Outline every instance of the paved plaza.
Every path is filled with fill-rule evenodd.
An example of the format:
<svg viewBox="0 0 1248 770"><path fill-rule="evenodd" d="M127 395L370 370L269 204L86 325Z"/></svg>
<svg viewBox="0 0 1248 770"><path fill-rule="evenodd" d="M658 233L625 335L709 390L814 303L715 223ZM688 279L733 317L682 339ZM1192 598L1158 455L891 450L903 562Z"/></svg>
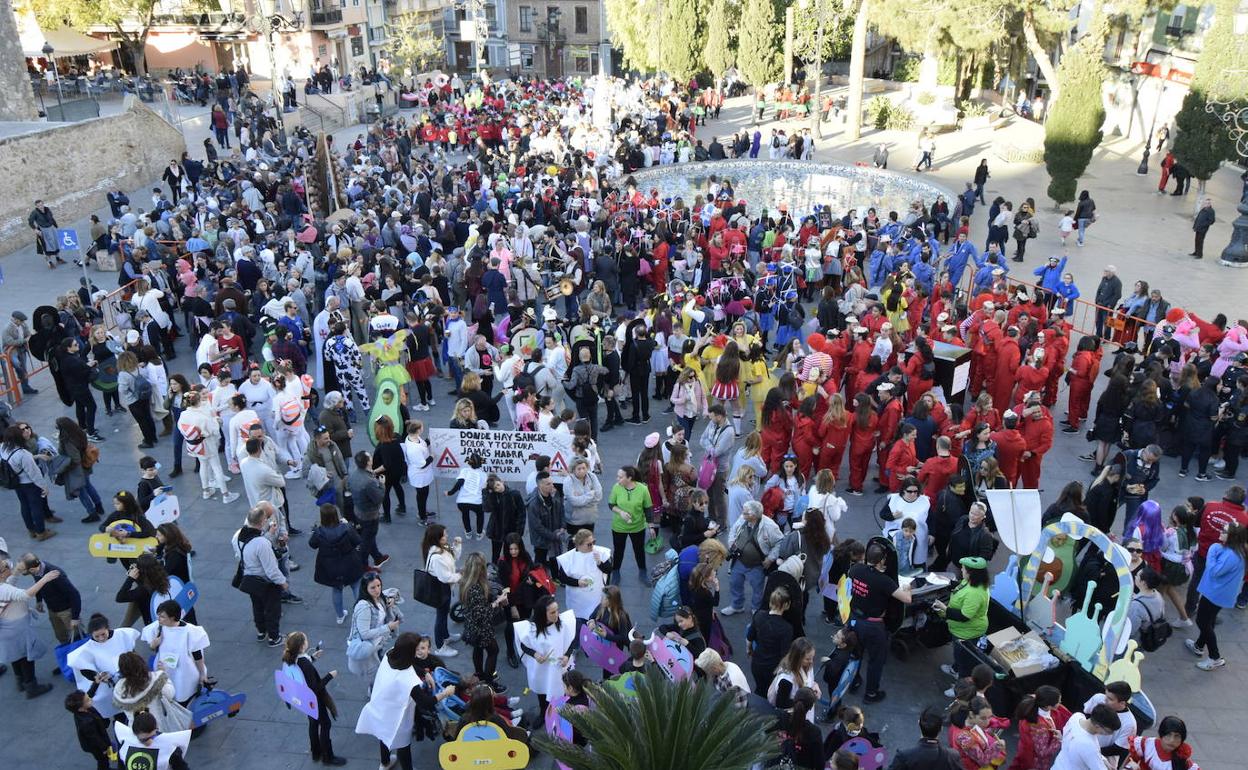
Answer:
<svg viewBox="0 0 1248 770"><path fill-rule="evenodd" d="M1135 176L1139 148L1110 142L1100 149L1082 183L1098 202L1098 219L1082 249L1071 244L1069 267L1085 297L1092 297L1103 265L1116 263L1125 286L1140 277L1161 288L1169 301L1209 317L1222 310L1233 320L1240 315L1238 298L1248 287L1248 273L1220 266L1216 257L1228 239L1240 183L1233 169L1224 169L1208 186L1220 219L1209 234L1205 260L1192 261L1190 219L1195 189L1187 199L1156 195L1156 163L1149 178ZM277 701L272 677L280 652L255 643L246 597L228 586L235 564L227 542L247 511L245 497L230 505L202 498L190 460L185 474L171 482L183 503L182 524L198 552L193 568L202 597L195 609L213 642L204 657L223 690L247 693L248 701L238 718L213 723L191 746L187 760L197 770L311 768L305 718ZM1195 629L1183 630L1142 664L1144 688L1161 715L1176 714L1187 720L1195 758L1204 770L1234 770L1245 766L1235 739L1248 717L1248 613L1222 612L1219 641L1229 665L1213 673L1198 672L1180 640ZM291 539L291 554L303 568L292 575L292 588L306 600L301 606L283 606L282 631L302 630L327 648L318 669L340 671L330 688L342 715L334 730L335 752L349 759L349 767L377 767L376 741L352 733L367 683L346 671L345 626L336 626L328 589L312 583L313 556L305 535ZM1017 201L1036 197L1042 233L1028 248L1027 272L1061 249L1056 230L1057 215L1043 193L1048 180L1041 165L1007 164L995 157L991 143L1037 128L1025 125L938 136L935 181L959 191L983 156L993 171L986 193ZM28 704L15 690L12 673L0 680L0 743L5 766L56 770L87 767L90 759L78 749L71 719L60 704L71 685L49 674L55 663L51 655L38 662L40 680L55 682L55 692ZM15 498L6 491L0 530L15 555L29 549L66 571L83 594L83 620L98 610L119 621L123 610L113 599L125 576L121 568L89 557L85 546L94 526L77 523L83 512L57 488L49 493L53 508L65 519L58 536L34 548L22 531ZM883 677L887 700L866 707L867 723L891 750L917 740L916 717L925 705L945 706L948 681L937 669L952 656L948 649L916 651L907 661L890 660ZM1 260L0 317L50 302L54 295L74 288L82 273L69 265L50 272L30 245ZM101 409L97 425L107 440L93 478L103 497L137 484L140 434L128 414L105 417ZM872 146L882 140L892 143L892 169L907 171L914 159L914 135L867 131L857 144L840 145L840 129L831 129L817 144L817 162L852 163L869 159ZM409 595L422 529L411 514L381 527L379 546L393 557L382 572L386 581ZM1042 498L1047 505L1068 480L1089 480L1090 465L1075 459L1089 448L1082 436L1058 433L1044 468ZM644 435L665 426L657 406L649 425L620 427L600 439L605 488L617 467L635 462ZM1165 510L1192 493L1215 500L1230 482L1178 479L1176 461L1166 458L1155 497ZM61 404L48 374L31 379L40 394L25 400L16 413L46 435L56 417L73 413ZM872 511L876 496L846 497L851 509L838 526L840 536L864 539L876 533ZM748 99L728 102L720 119L698 129L703 140L751 125ZM634 570L624 569L625 603L639 629L648 630L649 591L638 585ZM294 525L310 531L315 512L303 483L291 481L288 488ZM435 408L421 416L428 427L445 427L450 419L449 381L434 381ZM536 711L536 699L525 691L523 672L510 669L502 657L500 674L529 715ZM431 634L434 611L408 600L402 629ZM462 530L443 481L429 499L454 536ZM821 654L830 650L831 627L818 620L819 602L813 601L806 626ZM186 120L187 146L198 158L208 132L202 116ZM744 664L744 616L724 618L739 663ZM190 374L195 356L182 339L169 369ZM417 768L437 767L435 743L414 746ZM172 467L172 443L167 437L150 453L163 463L163 479ZM973 216L972 236L982 247L986 207ZM449 663L461 671L472 667L468 648ZM90 273L102 289L116 286L116 275ZM601 541L611 521L605 509L597 524ZM354 139L364 126L338 131L338 140ZM471 541L465 548L489 553L488 541ZM133 201L148 201L148 187L129 192ZM540 755L531 766L546 769L551 760ZM1053 412L1059 420L1066 400L1063 394ZM1006 558L1002 548L993 567L999 570ZM237 476L230 488L243 491Z"/></svg>

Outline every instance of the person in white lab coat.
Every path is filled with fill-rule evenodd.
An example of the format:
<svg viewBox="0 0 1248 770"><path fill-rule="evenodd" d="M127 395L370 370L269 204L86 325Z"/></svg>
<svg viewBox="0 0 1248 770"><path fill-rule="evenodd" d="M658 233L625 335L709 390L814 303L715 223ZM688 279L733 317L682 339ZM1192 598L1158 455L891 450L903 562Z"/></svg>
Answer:
<svg viewBox="0 0 1248 770"><path fill-rule="evenodd" d="M114 725L118 744L119 767L142 767L154 770L185 770L190 767L184 759L191 737L191 730L160 732L156 718L148 711L136 713L130 726L119 722Z"/></svg>
<svg viewBox="0 0 1248 770"><path fill-rule="evenodd" d="M549 698L563 693L562 676L571 666L577 631L576 617L572 609L561 613L557 602L552 596L543 596L537 602L534 608L531 621L514 623L517 644L522 652L530 689L537 694L539 705L538 714L545 714Z"/></svg>
<svg viewBox="0 0 1248 770"><path fill-rule="evenodd" d="M118 660L123 653L133 651L140 637L139 632L132 628L111 629L108 619L104 615L97 613L91 616L87 624L88 641L67 655L67 663L73 671L78 689L85 692L98 682L99 686L93 698L97 710L103 717L110 718L117 713L112 700L113 683L117 677L119 669Z"/></svg>
<svg viewBox="0 0 1248 770"><path fill-rule="evenodd" d="M141 633L141 637L155 653L156 665L167 674L175 689L175 700L185 705L199 692L201 685L208 683L209 679L203 652L210 644L208 636L202 627L182 621L182 607L175 601L171 599L163 602L157 607L156 621L145 627Z"/></svg>
<svg viewBox="0 0 1248 770"><path fill-rule="evenodd" d="M370 698L361 711L355 730L357 734L374 736L379 740L381 767L392 767L392 750L402 770L412 770L411 739L417 709L434 709L437 702L455 693L452 685L435 692L430 676L422 681L415 665L415 653L421 638L416 634L408 632L400 635L394 646L382 660L373 683Z"/></svg>
<svg viewBox="0 0 1248 770"><path fill-rule="evenodd" d="M579 529L573 537L573 549L558 556L556 560L561 573L560 581L566 586L565 603L579 621L591 618L602 599L604 586L611 570L611 550L604 547L596 546L593 531Z"/></svg>

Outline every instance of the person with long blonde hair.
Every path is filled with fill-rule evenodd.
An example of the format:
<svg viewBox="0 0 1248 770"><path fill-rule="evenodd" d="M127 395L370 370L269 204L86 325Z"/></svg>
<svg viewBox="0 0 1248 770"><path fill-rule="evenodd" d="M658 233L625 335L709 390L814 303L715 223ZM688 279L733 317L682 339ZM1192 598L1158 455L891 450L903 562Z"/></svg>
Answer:
<svg viewBox="0 0 1248 770"><path fill-rule="evenodd" d="M459 595L463 616L463 641L472 647L472 655L475 674L482 681L491 685L498 694L506 693L506 688L498 681L496 668L499 651L499 647L494 627L494 618L497 608L506 605L510 589L505 587L501 593L493 594L487 575L486 557L481 552L471 552L465 558L459 583Z"/></svg>
<svg viewBox="0 0 1248 770"><path fill-rule="evenodd" d="M829 470L833 477L833 484L839 475L845 451L849 443L851 427L851 413L846 409L844 395L838 392L828 397L826 411L818 426L821 440L816 466L820 470Z"/></svg>

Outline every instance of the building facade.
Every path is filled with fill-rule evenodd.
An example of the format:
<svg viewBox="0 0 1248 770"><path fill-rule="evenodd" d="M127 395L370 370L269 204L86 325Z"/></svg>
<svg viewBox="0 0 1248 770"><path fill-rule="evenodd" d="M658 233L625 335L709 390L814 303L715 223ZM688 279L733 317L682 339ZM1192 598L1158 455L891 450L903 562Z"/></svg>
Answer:
<svg viewBox="0 0 1248 770"><path fill-rule="evenodd" d="M588 76L602 72L610 74L612 56L605 9L601 0L508 0L508 71L517 74L544 77Z"/></svg>

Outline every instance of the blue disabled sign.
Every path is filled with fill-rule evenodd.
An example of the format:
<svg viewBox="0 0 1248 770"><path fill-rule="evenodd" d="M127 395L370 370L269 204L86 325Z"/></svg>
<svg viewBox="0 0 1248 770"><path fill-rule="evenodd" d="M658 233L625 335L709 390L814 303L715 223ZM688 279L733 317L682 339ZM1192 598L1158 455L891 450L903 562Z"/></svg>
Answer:
<svg viewBox="0 0 1248 770"><path fill-rule="evenodd" d="M71 229L57 229L56 236L60 249L65 250L79 250L79 245L78 235L75 230Z"/></svg>

